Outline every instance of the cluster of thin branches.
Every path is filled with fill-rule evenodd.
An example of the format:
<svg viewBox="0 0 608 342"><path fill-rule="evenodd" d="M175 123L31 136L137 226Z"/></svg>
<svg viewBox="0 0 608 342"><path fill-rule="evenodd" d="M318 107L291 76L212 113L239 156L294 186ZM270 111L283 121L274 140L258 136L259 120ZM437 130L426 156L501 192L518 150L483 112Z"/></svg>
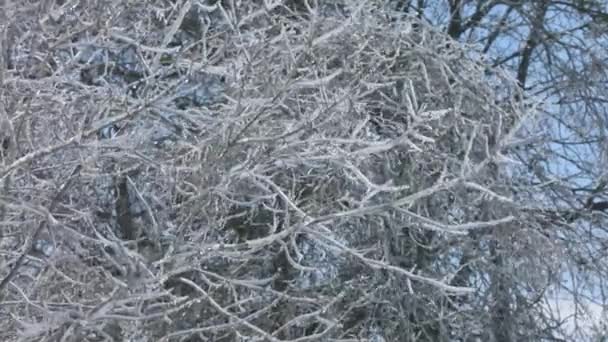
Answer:
<svg viewBox="0 0 608 342"><path fill-rule="evenodd" d="M531 217L517 208L504 170L510 162L509 149L517 145L520 126L534 115L534 104L522 103L515 80L468 56L468 47L459 45L413 18L392 18L371 2L314 5L304 2L209 3L190 1L140 3L124 2L9 4L2 37L7 52L2 67L2 138L6 140L0 163L2 240L1 333L4 340L85 340L344 341L381 336L387 340L434 339L445 325L454 334L476 333L490 314L472 311L497 298L493 285L486 283L485 270L497 266L470 251L472 240L487 239L487 247L520 254L523 266L533 268L549 242L526 232ZM464 269L480 285L464 286L456 280ZM453 255L472 254L466 264L455 265ZM545 282L547 274L529 281Z"/></svg>

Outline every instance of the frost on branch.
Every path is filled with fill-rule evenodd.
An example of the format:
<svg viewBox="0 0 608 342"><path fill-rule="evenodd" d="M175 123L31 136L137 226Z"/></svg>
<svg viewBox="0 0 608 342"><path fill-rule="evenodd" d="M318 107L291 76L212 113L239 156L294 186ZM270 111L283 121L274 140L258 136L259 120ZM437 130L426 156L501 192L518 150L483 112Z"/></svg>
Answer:
<svg viewBox="0 0 608 342"><path fill-rule="evenodd" d="M8 118L19 134L12 154L3 154L0 174L7 190L0 199L7 239L2 239L3 263L14 266L19 253L33 254L41 266L32 274L17 272L3 290L3 330L28 339L57 337L150 341L343 340L358 337L389 341L440 334L435 319L453 313L443 324L463 331L470 317L456 303L474 290L454 281L470 233L486 231L519 222L510 206L508 185L502 183L500 159L520 120L528 114L516 99L515 83L505 75L467 57L468 50L411 18L395 18L369 2L322 5L308 9L294 3L245 2L236 9L219 1L215 6L188 0L169 7L165 2L116 2L102 8L59 6L48 15L18 6L13 9L18 16L31 15L45 27L26 41L11 41L11 64L5 71L3 98L15 100ZM52 198L76 164L81 166L69 190L56 200ZM43 57L25 62L28 43ZM482 214L494 206L504 209L498 218ZM45 246L40 254L27 252L31 244ZM11 33L26 30L19 22L11 23ZM33 234L44 220L43 234ZM81 29L66 32L68 23ZM57 209L46 212L54 200Z"/></svg>

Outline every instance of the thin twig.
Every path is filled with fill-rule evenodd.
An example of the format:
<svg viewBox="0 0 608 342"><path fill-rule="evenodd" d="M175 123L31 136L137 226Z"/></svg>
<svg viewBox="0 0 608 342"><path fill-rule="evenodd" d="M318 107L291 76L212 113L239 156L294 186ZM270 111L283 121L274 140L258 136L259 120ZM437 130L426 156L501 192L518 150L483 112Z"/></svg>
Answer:
<svg viewBox="0 0 608 342"><path fill-rule="evenodd" d="M17 260L15 264L9 273L0 283L0 295L8 284L16 275L23 264L27 256L33 249L33 241L36 241L47 224L47 220L42 220L37 228L26 242L28 246L26 249ZM48 209L48 212L52 212L57 206L60 200L72 183L76 174L81 170L82 167L79 163L72 171L69 177L52 200Z"/></svg>

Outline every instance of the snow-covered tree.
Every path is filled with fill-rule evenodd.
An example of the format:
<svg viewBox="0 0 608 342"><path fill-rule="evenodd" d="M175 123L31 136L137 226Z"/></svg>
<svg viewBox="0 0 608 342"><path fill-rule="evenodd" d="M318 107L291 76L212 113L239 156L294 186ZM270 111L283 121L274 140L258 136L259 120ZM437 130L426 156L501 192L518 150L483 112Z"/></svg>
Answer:
<svg viewBox="0 0 608 342"><path fill-rule="evenodd" d="M565 254L557 231L547 232L547 223L562 211L542 212L523 195L545 185L533 183L517 153L521 146L543 140L535 127L544 107L521 89L521 80L487 61L473 45L461 43L413 14L397 13L381 1L108 1L7 3L1 16L3 56L0 64L2 132L0 218L2 233L0 333L5 340L132 341L409 341L539 340L558 331L543 310L545 284L554 283Z"/></svg>

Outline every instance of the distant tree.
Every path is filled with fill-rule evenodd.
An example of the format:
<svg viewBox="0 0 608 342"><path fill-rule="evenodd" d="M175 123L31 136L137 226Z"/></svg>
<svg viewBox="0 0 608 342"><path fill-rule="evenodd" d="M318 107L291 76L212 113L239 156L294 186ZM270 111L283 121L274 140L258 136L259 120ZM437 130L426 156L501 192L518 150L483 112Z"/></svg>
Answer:
<svg viewBox="0 0 608 342"><path fill-rule="evenodd" d="M591 330L588 324L579 324L589 320L589 312L607 305L601 294L605 289L605 211L608 206L606 198L606 92L608 59L605 52L608 47L608 8L605 1L549 0L532 1L451 0L447 1L386 1L387 6L394 10L414 14L443 29L449 36L463 43L474 44L492 65L510 69L527 96L539 99L545 104L536 124L526 124L530 134L513 157L521 163L521 167L511 167L512 172L525 176L511 186L518 199L529 203L527 212L542 212L545 218L538 222L539 231L561 252L561 263L557 269L550 269L554 279L547 283L545 295L529 297L526 305L547 306L546 299L556 290L571 300L569 311L575 314L565 323L551 319L554 312L539 312L532 317L555 328L542 331L562 331L554 338L583 339ZM517 297L504 298L509 302L511 315L517 312ZM506 332L494 331L498 340L520 340L517 338L502 338ZM521 285L520 280L510 277L508 288ZM503 325L503 331L515 331L514 325ZM520 313L527 314L530 310L523 309Z"/></svg>

